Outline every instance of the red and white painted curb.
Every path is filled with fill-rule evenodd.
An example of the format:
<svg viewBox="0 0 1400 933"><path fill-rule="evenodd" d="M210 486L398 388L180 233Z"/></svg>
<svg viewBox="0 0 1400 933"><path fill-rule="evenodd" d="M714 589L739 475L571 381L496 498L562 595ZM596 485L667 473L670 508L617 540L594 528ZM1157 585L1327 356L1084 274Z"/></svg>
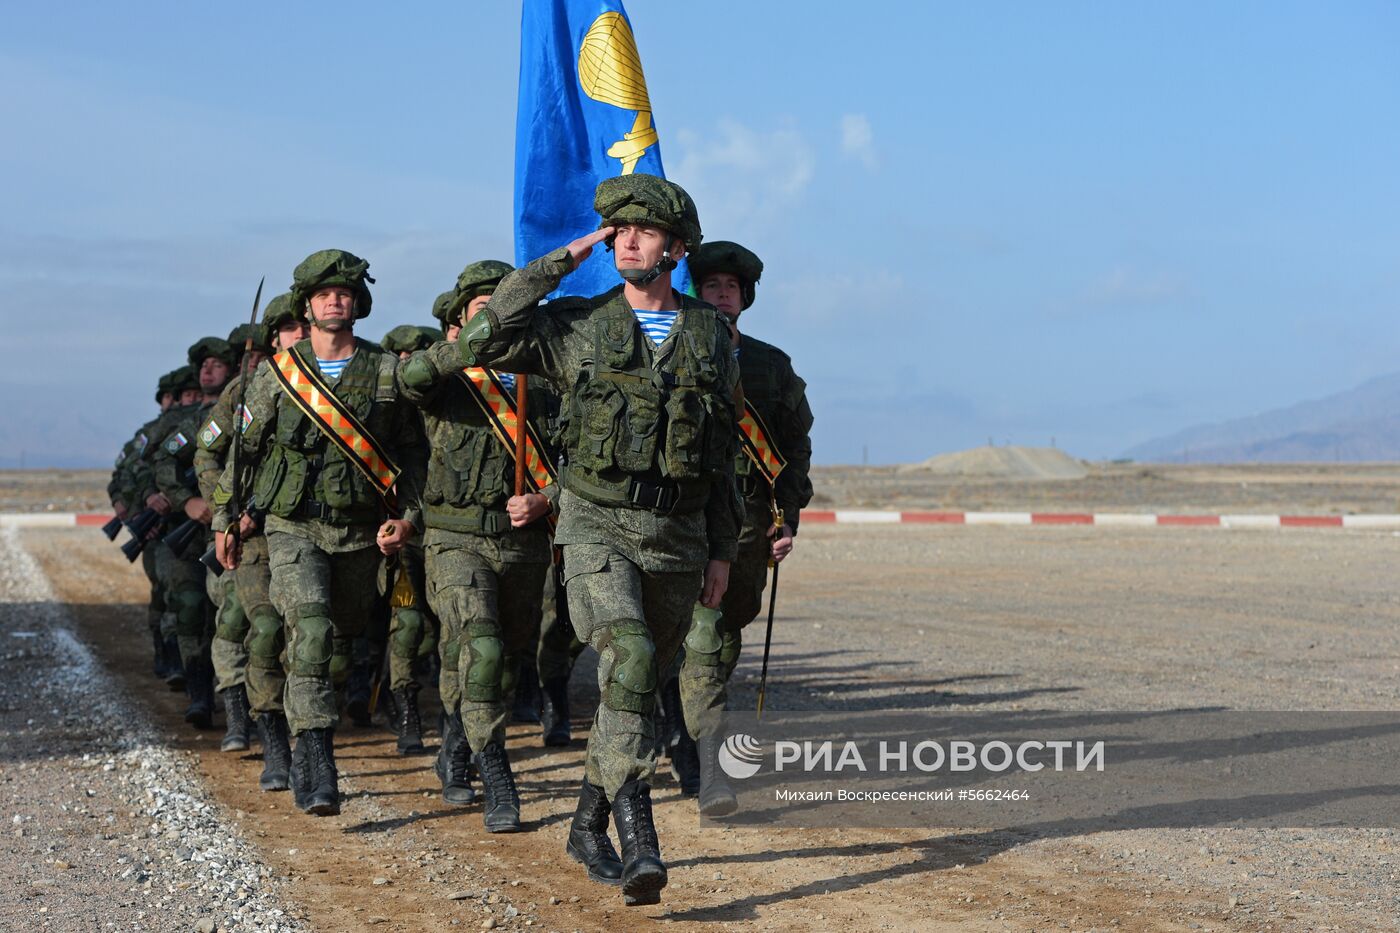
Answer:
<svg viewBox="0 0 1400 933"><path fill-rule="evenodd" d="M1217 527L1235 529L1260 528L1321 528L1400 529L1400 514L1316 515L1103 513L914 511L840 509L832 510L808 510L801 512L801 523L982 525L1003 526L1195 527ZM0 528L102 526L112 517L109 513L43 513L0 513Z"/></svg>
<svg viewBox="0 0 1400 933"><path fill-rule="evenodd" d="M1123 527L1174 527L1283 528L1292 527L1331 528L1400 529L1400 514L1320 515L1095 513L914 511L838 510L804 510L801 515L801 523L994 525L1011 526L1037 525Z"/></svg>

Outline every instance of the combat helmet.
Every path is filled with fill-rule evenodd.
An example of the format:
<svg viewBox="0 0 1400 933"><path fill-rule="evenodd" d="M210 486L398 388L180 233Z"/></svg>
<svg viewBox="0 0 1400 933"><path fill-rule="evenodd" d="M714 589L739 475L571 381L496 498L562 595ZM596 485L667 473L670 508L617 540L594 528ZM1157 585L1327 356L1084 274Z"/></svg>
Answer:
<svg viewBox="0 0 1400 933"><path fill-rule="evenodd" d="M193 366L185 365L174 370L170 375L170 389L177 397L186 390L191 389L197 390L201 388L199 381L198 372Z"/></svg>
<svg viewBox="0 0 1400 933"><path fill-rule="evenodd" d="M307 316L309 298L318 290L333 286L345 287L353 291L356 320L367 317L371 311L372 299L368 286L376 281L368 274L369 262L343 250L327 249L312 253L295 268L290 293L291 301L297 317Z"/></svg>
<svg viewBox="0 0 1400 933"><path fill-rule="evenodd" d="M396 354L415 351L428 348L440 338L436 331L411 324L403 324L393 328L378 342L385 351Z"/></svg>
<svg viewBox="0 0 1400 933"><path fill-rule="evenodd" d="M748 309L755 300L756 287L763 270L763 263L756 254L739 244L729 241L713 241L692 252L687 258L692 280L698 289L708 275L719 273L733 274L741 282L742 310Z"/></svg>
<svg viewBox="0 0 1400 933"><path fill-rule="evenodd" d="M191 345L188 351L188 361L196 374L204 359L214 357L224 362L232 369L237 367L239 353L224 339L212 336L202 338Z"/></svg>
<svg viewBox="0 0 1400 933"><path fill-rule="evenodd" d="M631 174L607 178L600 182L595 192L594 208L600 216L599 227L638 224L661 228L683 241L687 249L693 251L700 247L702 235L697 208L688 193L678 185L657 176L646 174ZM625 279L638 285L646 285L677 264L670 257L670 244L661 260L651 270L627 270L619 272Z"/></svg>
<svg viewBox="0 0 1400 933"><path fill-rule="evenodd" d="M252 348L270 355L273 351L269 338L268 328L262 324L241 323L229 333L228 342L235 353L241 357L245 349L250 331L252 335Z"/></svg>
<svg viewBox="0 0 1400 933"><path fill-rule="evenodd" d="M173 370L162 375L158 380L158 384L155 396L155 401L160 404L161 398L164 394L170 393L174 394L179 391L174 388L175 380L179 374L179 370Z"/></svg>
<svg viewBox="0 0 1400 933"><path fill-rule="evenodd" d="M457 293L455 288L440 294L434 301L432 308L432 316L440 321L443 334L446 334L449 323L449 315Z"/></svg>
<svg viewBox="0 0 1400 933"><path fill-rule="evenodd" d="M272 336L283 323L299 319L299 315L293 305L290 293L283 293L272 298L264 309L262 315L261 324L267 331L269 343Z"/></svg>
<svg viewBox="0 0 1400 933"><path fill-rule="evenodd" d="M485 260L468 264L459 276L453 296L442 317L445 326L449 320L459 321L462 311L474 297L492 294L497 286L504 277L514 271L514 267L505 262L496 260ZM435 304L435 317L437 312Z"/></svg>

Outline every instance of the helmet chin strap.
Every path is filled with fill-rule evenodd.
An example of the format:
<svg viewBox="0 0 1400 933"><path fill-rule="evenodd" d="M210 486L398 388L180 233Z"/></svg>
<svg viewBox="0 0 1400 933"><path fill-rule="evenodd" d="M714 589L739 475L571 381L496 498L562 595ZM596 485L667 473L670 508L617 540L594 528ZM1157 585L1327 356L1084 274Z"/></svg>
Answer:
<svg viewBox="0 0 1400 933"><path fill-rule="evenodd" d="M666 246L661 258L654 266L647 270L635 269L619 270L621 277L629 283L639 287L645 287L658 279L664 272L668 272L676 268L678 262L670 257L670 252L675 240L674 235L668 235Z"/></svg>

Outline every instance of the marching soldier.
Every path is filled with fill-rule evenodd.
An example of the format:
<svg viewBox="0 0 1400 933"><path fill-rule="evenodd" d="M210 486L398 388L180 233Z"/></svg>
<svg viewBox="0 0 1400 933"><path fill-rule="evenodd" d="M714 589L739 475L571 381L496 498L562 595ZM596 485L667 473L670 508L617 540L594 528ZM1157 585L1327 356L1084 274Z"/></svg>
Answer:
<svg viewBox="0 0 1400 933"><path fill-rule="evenodd" d="M733 476L735 414L733 400L738 381L727 325L714 308L671 289L671 271L688 248L699 246L701 231L694 203L680 187L655 176L632 174L606 179L596 189L594 205L601 218L600 229L538 259L502 280L487 306L464 326L457 345L464 363L544 376L565 392L564 459L556 541L562 548L570 616L579 637L599 651L600 702L589 739L584 779L566 850L598 881L621 883L626 905L657 903L667 880L651 812L650 787L656 756L653 722L658 672L669 664L688 628L695 598L714 608L723 598L741 520ZM562 298L536 307L601 241L612 247L623 285L595 298ZM610 812L616 821L622 852L621 865L606 833Z"/></svg>
<svg viewBox="0 0 1400 933"><path fill-rule="evenodd" d="M241 560L232 575L237 599L247 620L244 647L243 685L248 713L256 722L265 763L258 782L263 791L287 790L290 782L290 739L282 698L286 680L282 657L285 641L283 622L269 597L270 575L266 538L263 534L256 502L248 502L240 522ZM220 484L234 432L246 422L246 403L239 417L234 416L238 398L245 394L240 385L241 375L226 388L201 432L196 462L202 488L212 479L214 488L212 500L217 508L227 504L230 492ZM289 293L272 298L263 311L261 324L274 352L288 349L307 337L309 329L304 320L294 313ZM254 476L256 464L245 461L239 465L246 478ZM244 372L251 376L259 367L245 365ZM244 481L241 488L251 488L251 481Z"/></svg>
<svg viewBox="0 0 1400 933"><path fill-rule="evenodd" d="M800 513L814 494L810 478L812 414L805 395L805 382L794 372L790 357L775 346L741 333L737 350L745 401L740 434L743 449L734 465L746 508L737 557L731 566L729 587L718 609L697 605L685 644L678 689L684 711L684 724L698 742L701 773L699 810L708 817L732 814L738 804L718 765L721 722L727 699L727 685L740 655L742 630L760 614L769 565L782 561L792 550ZM758 256L738 243L719 241L707 243L690 258L690 268L700 296L738 325L741 314L753 304L763 265Z"/></svg>
<svg viewBox="0 0 1400 933"><path fill-rule="evenodd" d="M183 409L161 442L153 460L153 475L158 492L147 503L159 511L176 514L207 527L211 517L210 505L200 493L193 464L196 438L201 425L235 370L238 355L226 341L217 337L204 337L189 348L190 365L197 369L202 398L199 405ZM210 654L212 606L206 585L207 570L198 558L206 546L203 531L195 534L182 554L175 554L167 547L162 553L169 554L170 577L167 604L174 609L177 638L190 702L184 719L201 730L212 726L213 702L213 670Z"/></svg>
<svg viewBox="0 0 1400 933"><path fill-rule="evenodd" d="M175 381L180 374L177 370L165 374L159 378L155 399L159 407L157 416L143 424L123 447L117 459L108 488L108 495L117 518L125 520L131 517L134 497L130 489L130 468L150 444L151 433L162 415L175 405ZM142 550L142 565L150 585L150 595L148 603L148 622L153 641L154 657L153 672L159 679L165 679L168 674L160 627L161 616L164 612L164 594L156 572L156 550L148 546Z"/></svg>
<svg viewBox="0 0 1400 933"><path fill-rule="evenodd" d="M397 357L354 335L354 323L371 312L369 263L342 250L322 250L311 255L295 269L290 299L295 312L309 318L311 337L279 353L253 377L247 397L248 427L239 434L243 454L259 464L252 497L265 512L272 597L288 628L285 712L295 741L290 779L296 804L316 816L339 813L340 804L332 738L339 721L331 663L336 636L346 643L362 632L376 595L382 556L399 553L412 535L415 516L398 517L394 501L417 502L424 468L423 441L412 411L394 386ZM237 568L240 558L236 540L221 531L215 543L225 567ZM216 517L216 528L228 528L231 508L225 503ZM232 488L227 468L222 485Z"/></svg>
<svg viewBox="0 0 1400 933"><path fill-rule="evenodd" d="M436 767L447 802L466 803L473 799L468 776L468 754L481 776L486 799L482 817L488 832L512 832L520 829L520 803L504 742L507 706L518 662L539 624L543 579L552 557L547 522L554 490L552 461L536 426L527 439L526 463L531 491L514 496L515 376L474 367L465 368L453 343L446 340L412 356L400 369L401 391L422 410L431 452L421 511L424 521L429 603L444 625L440 690L448 720ZM456 298L444 307L445 321L470 319L480 313L498 283L513 268L499 261L471 263L458 278ZM527 416L546 408L541 387L530 384Z"/></svg>

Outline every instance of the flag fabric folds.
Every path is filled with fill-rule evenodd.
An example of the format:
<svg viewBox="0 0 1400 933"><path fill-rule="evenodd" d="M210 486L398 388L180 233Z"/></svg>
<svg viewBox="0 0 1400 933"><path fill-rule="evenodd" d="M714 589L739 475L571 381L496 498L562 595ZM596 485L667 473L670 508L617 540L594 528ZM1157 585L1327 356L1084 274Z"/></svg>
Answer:
<svg viewBox="0 0 1400 933"><path fill-rule="evenodd" d="M664 176L659 142L641 62L626 11L618 0L523 0L515 166L515 256L518 267L597 228L599 220L593 209L594 188L605 177L637 172ZM556 294L595 295L620 284L611 253L600 246L580 268L565 278ZM685 275L672 278L677 288L685 289Z"/></svg>

